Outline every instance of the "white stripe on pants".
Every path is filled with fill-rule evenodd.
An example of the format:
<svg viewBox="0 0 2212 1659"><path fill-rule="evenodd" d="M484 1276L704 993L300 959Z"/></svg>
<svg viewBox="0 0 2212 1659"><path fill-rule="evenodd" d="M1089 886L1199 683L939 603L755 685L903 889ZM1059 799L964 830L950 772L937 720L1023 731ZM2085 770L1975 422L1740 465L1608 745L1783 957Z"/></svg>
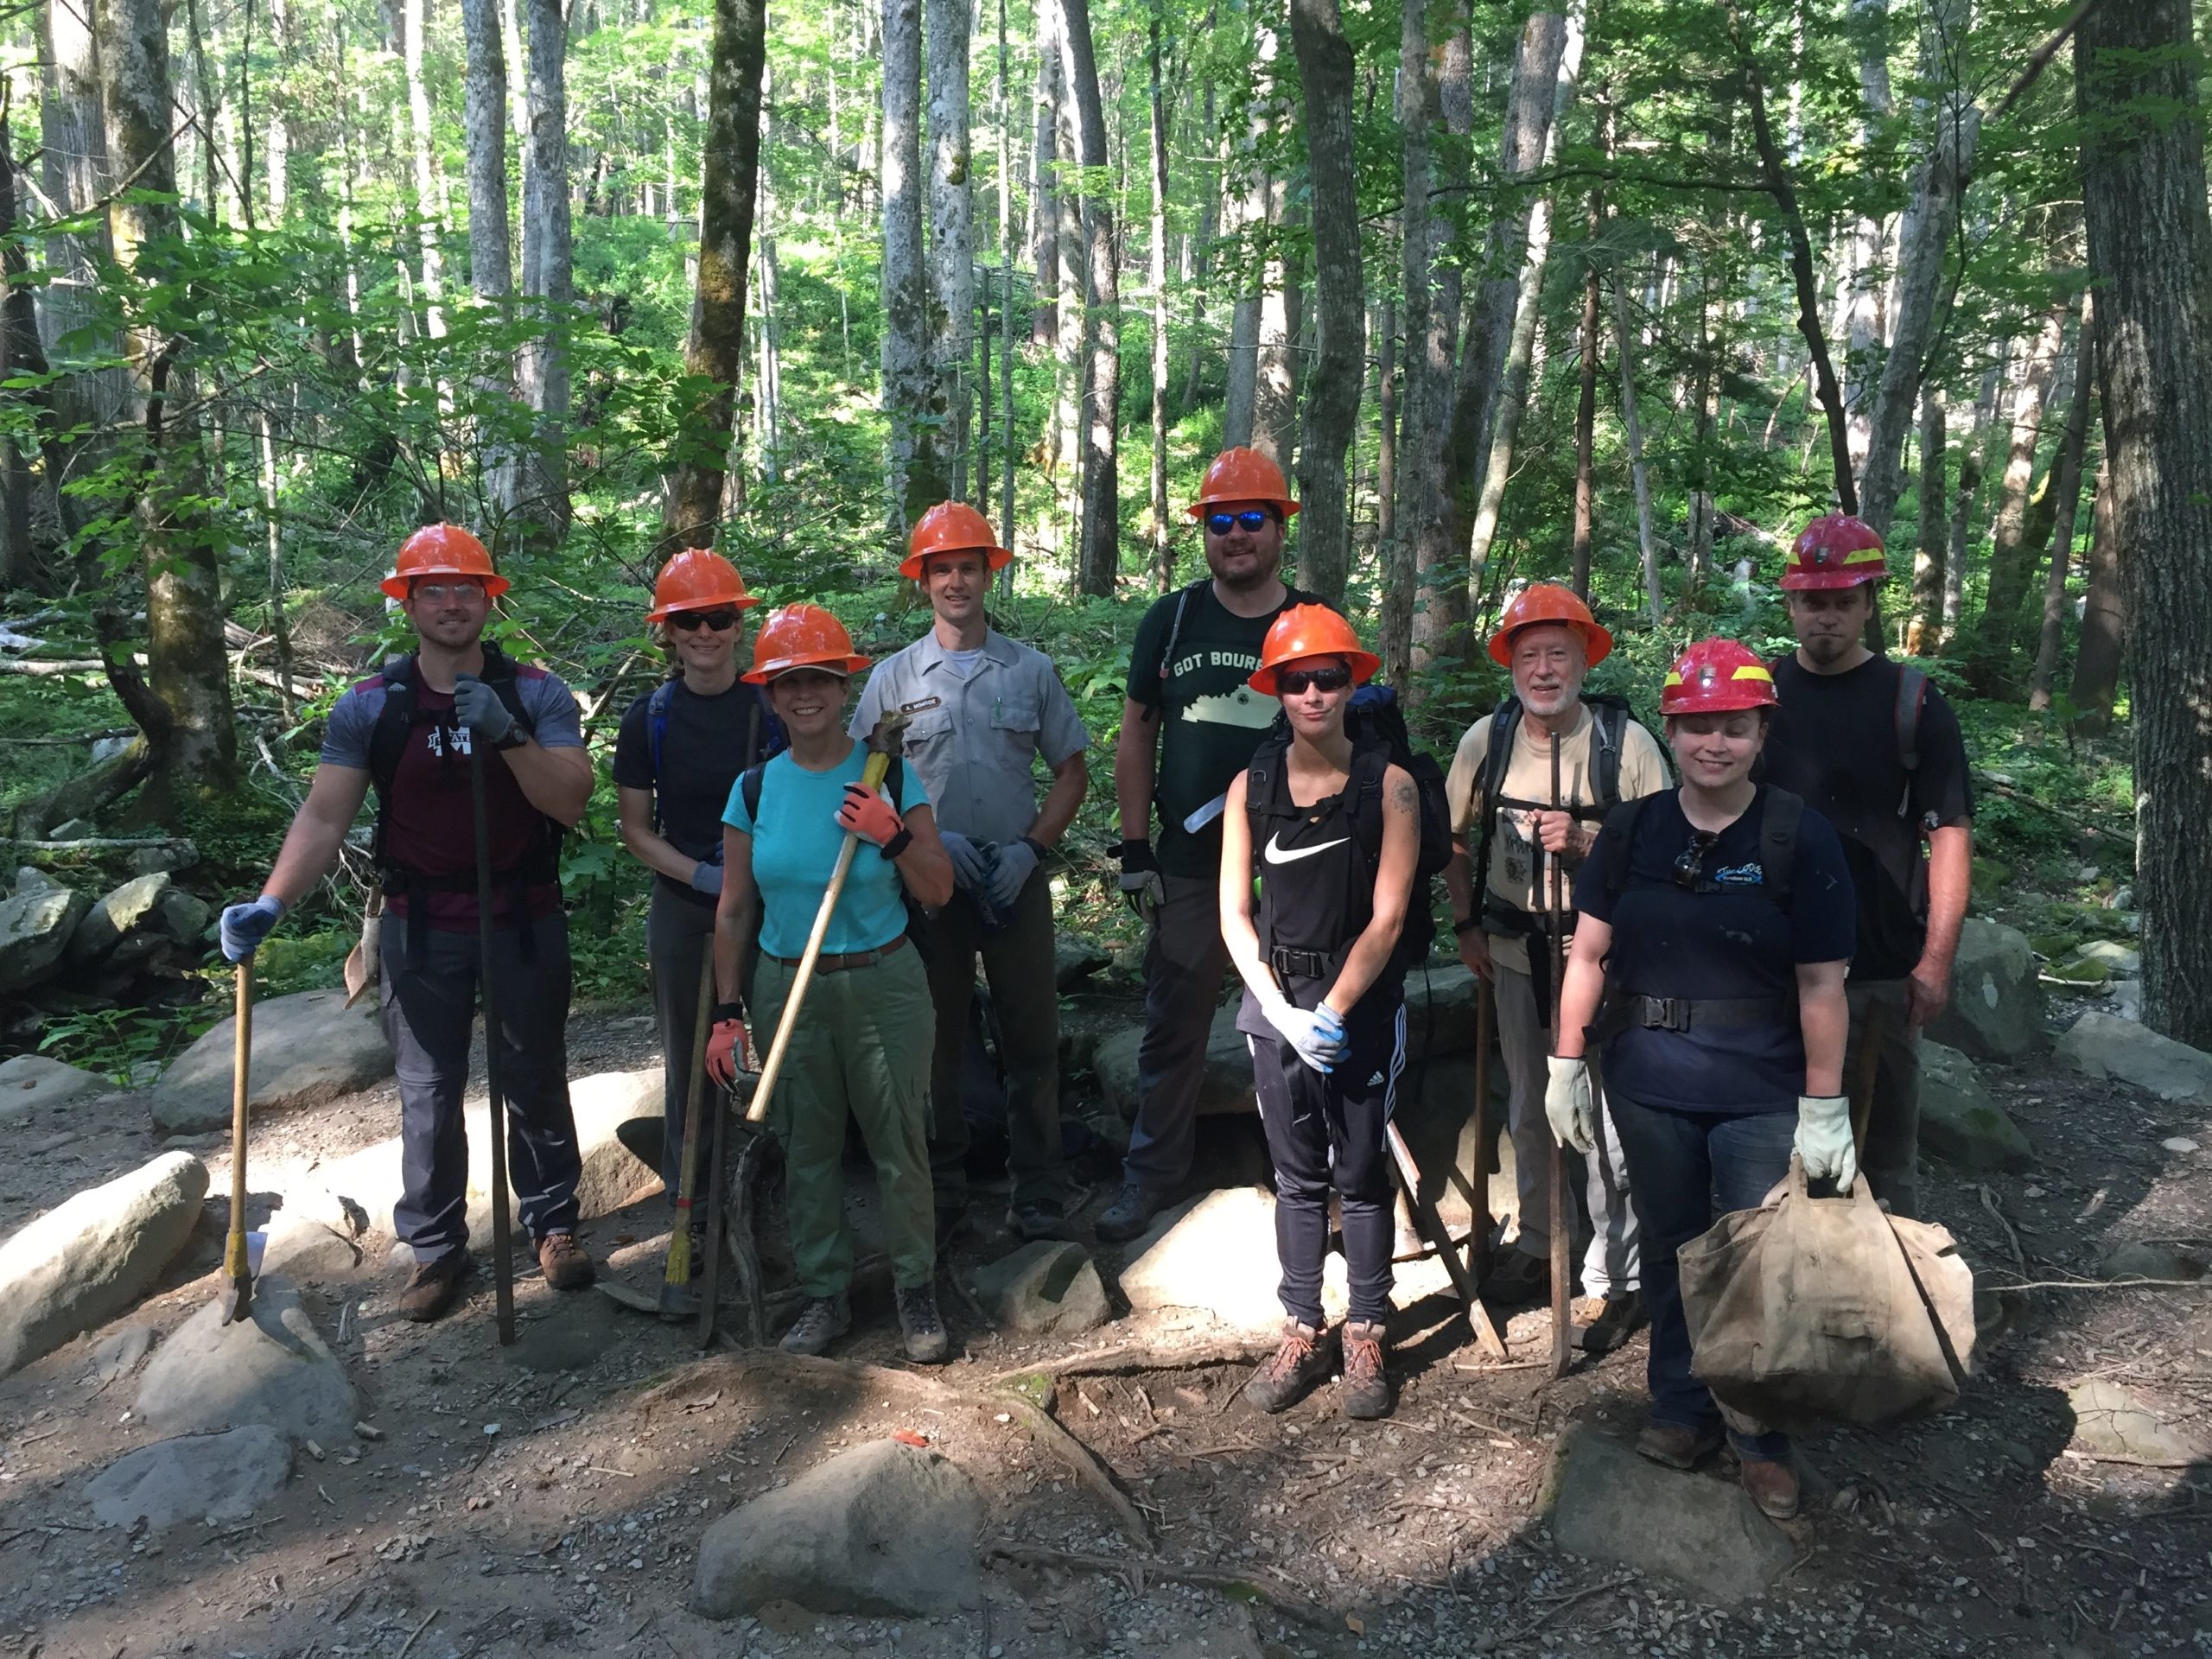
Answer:
<svg viewBox="0 0 2212 1659"><path fill-rule="evenodd" d="M1494 982L1498 1037L1510 1087L1509 1128L1515 1151L1520 1210L1517 1249L1537 1257L1548 1257L1551 1227L1548 1161L1554 1141L1542 1108L1548 1075L1548 1032L1538 1024L1532 983L1528 976L1498 964ZM1585 1197L1593 1226L1581 1274L1584 1294L1596 1297L1641 1286L1638 1234L1618 1139L1598 1078L1592 1078L1600 1134L1598 1153L1586 1160Z"/></svg>

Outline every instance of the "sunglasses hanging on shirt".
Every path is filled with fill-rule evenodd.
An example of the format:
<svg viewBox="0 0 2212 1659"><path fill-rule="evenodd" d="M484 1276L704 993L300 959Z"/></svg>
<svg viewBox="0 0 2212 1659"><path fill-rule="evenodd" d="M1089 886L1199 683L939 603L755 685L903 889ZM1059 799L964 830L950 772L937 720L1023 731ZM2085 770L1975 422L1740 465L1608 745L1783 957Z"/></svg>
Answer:
<svg viewBox="0 0 2212 1659"><path fill-rule="evenodd" d="M670 626L678 632L688 632L695 631L703 624L715 632L725 632L735 627L740 618L735 611L716 611L713 612L679 612L668 616Z"/></svg>
<svg viewBox="0 0 2212 1659"><path fill-rule="evenodd" d="M1205 521L1208 531L1215 536L1226 536L1235 528L1240 527L1248 532L1256 533L1271 521L1272 515L1264 510L1253 509L1235 512L1217 512L1210 515Z"/></svg>
<svg viewBox="0 0 2212 1659"><path fill-rule="evenodd" d="M1675 862L1672 872L1675 885L1686 891L1699 891L1703 884L1703 861L1719 839L1718 832L1693 831L1692 840Z"/></svg>

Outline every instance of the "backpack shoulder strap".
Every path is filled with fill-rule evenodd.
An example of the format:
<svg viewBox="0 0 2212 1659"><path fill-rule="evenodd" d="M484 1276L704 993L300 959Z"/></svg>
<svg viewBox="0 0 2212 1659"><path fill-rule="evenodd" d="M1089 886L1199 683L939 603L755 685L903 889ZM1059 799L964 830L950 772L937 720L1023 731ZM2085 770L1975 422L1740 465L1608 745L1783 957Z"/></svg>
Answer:
<svg viewBox="0 0 2212 1659"><path fill-rule="evenodd" d="M1389 741L1379 738L1356 749L1348 775L1346 790L1351 796L1351 814L1360 846L1371 868L1379 861L1384 830L1382 810L1383 785L1389 766L1396 763Z"/></svg>
<svg viewBox="0 0 2212 1659"><path fill-rule="evenodd" d="M369 747L370 772L380 797L388 793L395 779L416 710L416 658L411 653L390 659L381 671L385 697L372 730Z"/></svg>
<svg viewBox="0 0 2212 1659"><path fill-rule="evenodd" d="M1630 712L1619 702L1608 699L1592 704L1593 753L1591 762L1591 779L1594 805L1609 807L1618 800L1624 745Z"/></svg>
<svg viewBox="0 0 2212 1659"><path fill-rule="evenodd" d="M1918 734L1929 684L1927 672L1912 664L1901 664L1897 681L1893 716L1898 756L1903 769L1909 774L1916 771L1919 765Z"/></svg>
<svg viewBox="0 0 2212 1659"><path fill-rule="evenodd" d="M1247 797L1245 805L1249 821L1256 826L1262 818L1282 814L1287 808L1285 775L1287 750L1287 738L1275 727L1272 727L1255 749L1246 769Z"/></svg>
<svg viewBox="0 0 2212 1659"><path fill-rule="evenodd" d="M1630 862L1631 842L1643 807L1649 797L1639 797L1615 803L1608 810L1600 830L1600 843L1604 857L1605 887L1608 895L1616 904L1627 887Z"/></svg>
<svg viewBox="0 0 2212 1659"><path fill-rule="evenodd" d="M1793 889L1794 865L1804 806L1802 798L1789 791L1768 786L1760 830L1760 855L1763 886L1771 901L1786 912L1789 909Z"/></svg>
<svg viewBox="0 0 2212 1659"><path fill-rule="evenodd" d="M1160 662L1160 677L1163 682L1167 678L1189 603L1199 589L1206 585L1211 578L1202 578L1185 587L1179 594L1168 637L1164 646Z"/></svg>
<svg viewBox="0 0 2212 1659"><path fill-rule="evenodd" d="M766 761L747 767L741 776L740 787L749 819L758 827L761 793Z"/></svg>
<svg viewBox="0 0 2212 1659"><path fill-rule="evenodd" d="M658 685L650 696L647 711L647 732L651 767L657 785L661 776L663 750L677 679L669 677Z"/></svg>
<svg viewBox="0 0 2212 1659"><path fill-rule="evenodd" d="M1515 726L1521 715L1521 702L1516 696L1509 695L1497 708L1490 718L1490 734L1484 760L1482 785L1487 816L1494 817L1496 802L1502 794L1511 762Z"/></svg>

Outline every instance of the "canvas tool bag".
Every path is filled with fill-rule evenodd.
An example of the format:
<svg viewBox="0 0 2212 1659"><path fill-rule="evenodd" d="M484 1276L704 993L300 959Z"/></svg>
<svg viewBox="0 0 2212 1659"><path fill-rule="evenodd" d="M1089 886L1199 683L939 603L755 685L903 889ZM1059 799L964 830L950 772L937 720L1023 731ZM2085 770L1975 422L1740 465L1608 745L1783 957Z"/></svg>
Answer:
<svg viewBox="0 0 2212 1659"><path fill-rule="evenodd" d="M1974 1333L1972 1272L1944 1228L1891 1216L1879 1207L1862 1175L1847 1198L1810 1196L1801 1160L1793 1156L1789 1173L1757 1209L1732 1213L1679 1251L1681 1285L1696 1373L1727 1412L1782 1427L1827 1418L1872 1427L1942 1409L1955 1401L1970 1365Z"/></svg>

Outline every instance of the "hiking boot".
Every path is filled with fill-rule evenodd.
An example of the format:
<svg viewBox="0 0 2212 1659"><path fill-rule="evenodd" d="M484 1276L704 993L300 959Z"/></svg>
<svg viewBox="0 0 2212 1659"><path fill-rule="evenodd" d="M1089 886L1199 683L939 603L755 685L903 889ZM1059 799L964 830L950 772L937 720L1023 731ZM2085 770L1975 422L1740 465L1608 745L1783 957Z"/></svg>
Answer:
<svg viewBox="0 0 2212 1659"><path fill-rule="evenodd" d="M1792 1465L1783 1460L1747 1458L1740 1459L1740 1477L1744 1488L1764 1515L1776 1521L1790 1520L1799 1512L1800 1481Z"/></svg>
<svg viewBox="0 0 2212 1659"><path fill-rule="evenodd" d="M1630 1289L1606 1297L1579 1333L1578 1342L1584 1352L1595 1356L1607 1355L1621 1347L1649 1321L1640 1290Z"/></svg>
<svg viewBox="0 0 2212 1659"><path fill-rule="evenodd" d="M949 1357L950 1340L938 1307L932 1286L926 1285L899 1289L896 1292L897 1312L908 1358L917 1363L937 1364L944 1363Z"/></svg>
<svg viewBox="0 0 2212 1659"><path fill-rule="evenodd" d="M1243 1389L1244 1398L1260 1410L1272 1414L1283 1410L1329 1375L1335 1364L1334 1343L1330 1334L1293 1319L1286 1319L1284 1334L1275 1354L1259 1366Z"/></svg>
<svg viewBox="0 0 2212 1659"><path fill-rule="evenodd" d="M1638 1436L1635 1450L1646 1459L1673 1469L1688 1471L1719 1448L1722 1437L1718 1428L1695 1429L1680 1425L1649 1423Z"/></svg>
<svg viewBox="0 0 2212 1659"><path fill-rule="evenodd" d="M1343 1327L1341 1338L1344 1391L1343 1408L1346 1418L1370 1421L1388 1415L1393 1406L1393 1395L1387 1373L1387 1351L1385 1332L1382 1324L1347 1322Z"/></svg>
<svg viewBox="0 0 2212 1659"><path fill-rule="evenodd" d="M417 1263L397 1300L397 1309L403 1319L424 1324L437 1319L456 1302L471 1265L467 1251L457 1249L429 1262Z"/></svg>
<svg viewBox="0 0 2212 1659"><path fill-rule="evenodd" d="M1144 1232L1159 1210L1163 1207L1163 1202L1141 1183L1126 1180L1110 1205L1097 1217L1094 1229L1096 1236L1102 1242L1115 1243L1129 1242Z"/></svg>
<svg viewBox="0 0 2212 1659"><path fill-rule="evenodd" d="M569 1231L558 1230L547 1233L537 1242L537 1261L545 1283L557 1290L580 1289L593 1284L596 1275L594 1263Z"/></svg>
<svg viewBox="0 0 2212 1659"><path fill-rule="evenodd" d="M1481 1299L1502 1306L1516 1306L1545 1298L1549 1294L1549 1265L1548 1258L1536 1257L1517 1249L1506 1253L1478 1289Z"/></svg>
<svg viewBox="0 0 2212 1659"><path fill-rule="evenodd" d="M1013 1233L1025 1243L1046 1240L1065 1240L1071 1236L1062 1208L1058 1203L1039 1201L1014 1206L1007 1214L1007 1225Z"/></svg>
<svg viewBox="0 0 2212 1659"><path fill-rule="evenodd" d="M779 1343L783 1352L803 1356L820 1356L834 1340L850 1330L850 1315L848 1300L842 1294L830 1297L810 1297L803 1303L795 1321Z"/></svg>

